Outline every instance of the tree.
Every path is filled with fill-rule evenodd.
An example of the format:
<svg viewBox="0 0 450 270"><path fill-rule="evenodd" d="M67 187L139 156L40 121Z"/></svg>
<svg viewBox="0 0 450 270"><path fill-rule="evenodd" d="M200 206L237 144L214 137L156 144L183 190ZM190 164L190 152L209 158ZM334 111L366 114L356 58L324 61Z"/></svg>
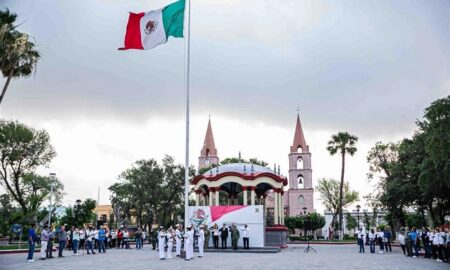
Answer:
<svg viewBox="0 0 450 270"><path fill-rule="evenodd" d="M340 184L336 179L331 179L321 178L316 188L319 193L323 204L333 215L331 223L331 228L335 228L336 224L336 218L339 213L340 205ZM359 196L358 192L350 190L349 184L345 183L343 187L343 197L342 208L357 201Z"/></svg>
<svg viewBox="0 0 450 270"><path fill-rule="evenodd" d="M56 154L49 142L49 135L45 130L38 131L23 124L18 122L8 121L0 121L0 176L2 185L11 196L15 202L17 202L22 210L24 216L31 214L33 215L50 191L52 179L34 174L34 170L40 166L46 166ZM54 192L57 202L61 199L63 187L62 183L57 178L54 182Z"/></svg>
<svg viewBox="0 0 450 270"><path fill-rule="evenodd" d="M178 215L184 216L184 166L174 164L174 159L169 156L165 156L161 167L154 159L137 161L132 168L125 170L119 177L119 182L112 185L109 189L112 192L111 199L115 213L119 213L118 220L131 220L132 215L136 216L137 223L142 226L150 226L154 220L159 224L164 225L175 222L172 219ZM189 173L192 177L195 171L191 167Z"/></svg>
<svg viewBox="0 0 450 270"><path fill-rule="evenodd" d="M16 30L16 26L14 24L17 15L12 13L7 9L4 11L0 11L0 69L3 75L6 79L6 81L0 96L0 105L12 78L27 77L33 72L40 57L40 53L35 50L35 44L29 40L29 36Z"/></svg>
<svg viewBox="0 0 450 270"><path fill-rule="evenodd" d="M342 240L343 235L342 230L342 225L343 217L342 212L344 196L343 195L344 182L345 164L345 157L347 153L352 156L356 153L357 149L355 146L358 139L357 137L346 132L339 132L338 134L332 135L332 139L328 143L327 149L332 156L339 152L341 155L341 160L342 164L341 169L341 177L339 197L339 227L341 232L340 236Z"/></svg>
<svg viewBox="0 0 450 270"><path fill-rule="evenodd" d="M11 199L9 195L7 194L3 194L1 195L0 196L0 235L5 236L9 233L15 211L16 213L17 211L11 203Z"/></svg>
<svg viewBox="0 0 450 270"><path fill-rule="evenodd" d="M80 227L87 223L89 223L93 220L94 214L95 216L94 210L96 206L96 201L92 199L87 199L78 206L70 206L65 209L65 214L59 221L60 225L66 224L70 228L73 226Z"/></svg>
<svg viewBox="0 0 450 270"><path fill-rule="evenodd" d="M306 222L309 222L309 228L306 228L313 231L314 240L315 239L317 239L317 233L316 235L317 230L322 228L324 227L326 222L324 217L319 214L315 212L311 212L313 213L308 213L304 218Z"/></svg>
<svg viewBox="0 0 450 270"><path fill-rule="evenodd" d="M303 216L299 215L300 216L289 216L285 218L285 226L293 233L295 233L295 229L302 230L304 227L304 221Z"/></svg>
<svg viewBox="0 0 450 270"><path fill-rule="evenodd" d="M369 152L368 161L370 166L369 179L378 178L377 190L370 198L372 204L378 207L384 207L388 210L389 223L395 230L411 221L411 217L405 214L405 209L409 207L415 208L421 223L426 224L425 214L429 214L435 226L445 222L445 217L450 214L450 170L450 95L432 103L426 110L422 121L417 122L419 129L411 138L405 138L398 144L378 142Z"/></svg>

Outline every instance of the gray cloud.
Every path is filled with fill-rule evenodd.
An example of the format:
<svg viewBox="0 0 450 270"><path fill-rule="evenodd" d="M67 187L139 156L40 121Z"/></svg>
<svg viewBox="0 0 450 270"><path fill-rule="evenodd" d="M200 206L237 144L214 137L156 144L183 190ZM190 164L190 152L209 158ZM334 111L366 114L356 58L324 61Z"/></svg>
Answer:
<svg viewBox="0 0 450 270"><path fill-rule="evenodd" d="M200 1L194 5L192 24L192 108L194 114L209 114L224 115L250 121L262 121L290 128L297 105L301 107L303 120L311 129L348 130L363 136L374 137L395 133L404 134L413 130L415 119L421 117L423 109L431 102L450 93L450 21L448 12L450 5L447 1L341 1L255 1ZM112 3L108 1L52 1L48 0L24 4L20 1L6 1L4 5L19 14L19 21L25 21L21 28L35 38L43 55L35 77L13 81L2 106L2 115L12 118L46 119L50 118L69 119L84 116L125 119L140 123L155 115L171 118L180 118L184 112L183 71L184 40L171 38L167 44L152 51L134 51L120 52L116 50L122 43L128 12L157 8L171 1L158 1L147 3Z"/></svg>

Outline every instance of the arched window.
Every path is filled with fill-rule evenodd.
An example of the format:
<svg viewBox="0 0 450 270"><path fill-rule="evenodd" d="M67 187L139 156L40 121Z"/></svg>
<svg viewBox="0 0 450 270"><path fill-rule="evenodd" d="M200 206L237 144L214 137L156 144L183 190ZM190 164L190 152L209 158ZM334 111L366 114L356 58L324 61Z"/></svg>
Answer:
<svg viewBox="0 0 450 270"><path fill-rule="evenodd" d="M298 145L297 149L297 153L302 153L303 151L302 146L300 145Z"/></svg>
<svg viewBox="0 0 450 270"><path fill-rule="evenodd" d="M297 160L297 169L304 169L304 165L302 157L299 157Z"/></svg>
<svg viewBox="0 0 450 270"><path fill-rule="evenodd" d="M209 157L210 155L210 151L208 147L206 150L206 156Z"/></svg>
<svg viewBox="0 0 450 270"><path fill-rule="evenodd" d="M299 205L304 205L305 201L304 200L304 196L302 195L301 194L298 198Z"/></svg>
<svg viewBox="0 0 450 270"><path fill-rule="evenodd" d="M304 183L305 185L304 180L304 178L302 174L298 175L297 177L299 188L304 188Z"/></svg>

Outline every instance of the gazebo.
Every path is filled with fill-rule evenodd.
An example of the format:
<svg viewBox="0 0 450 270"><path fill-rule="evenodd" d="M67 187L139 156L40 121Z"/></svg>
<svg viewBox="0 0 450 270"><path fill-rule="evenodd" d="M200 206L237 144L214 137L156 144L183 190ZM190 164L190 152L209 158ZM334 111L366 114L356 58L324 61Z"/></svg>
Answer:
<svg viewBox="0 0 450 270"><path fill-rule="evenodd" d="M248 163L233 163L219 166L210 169L203 174L195 177L191 182L194 186L196 206L242 205L265 205L265 199L269 191L273 190L274 204L274 225L284 225L283 189L288 183L287 178L280 175L268 168L259 165Z"/></svg>

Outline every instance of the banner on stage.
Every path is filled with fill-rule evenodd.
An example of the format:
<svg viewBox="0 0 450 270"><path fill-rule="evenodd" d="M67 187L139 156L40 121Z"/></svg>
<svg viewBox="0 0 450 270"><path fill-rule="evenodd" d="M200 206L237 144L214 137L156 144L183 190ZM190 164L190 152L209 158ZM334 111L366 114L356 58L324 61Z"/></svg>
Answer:
<svg viewBox="0 0 450 270"><path fill-rule="evenodd" d="M232 224L236 225L240 233L240 238L242 239L244 225L247 225L250 230L250 247L264 247L264 218L263 207L262 205L252 206L230 205L232 206L189 206L189 222L194 225L197 230L200 225L206 224L208 229L212 228L215 223L219 229L225 224L230 229ZM231 244L231 237L229 233L228 242L229 247ZM239 239L239 246L243 246L243 242ZM212 235L210 238L210 245L212 242Z"/></svg>

